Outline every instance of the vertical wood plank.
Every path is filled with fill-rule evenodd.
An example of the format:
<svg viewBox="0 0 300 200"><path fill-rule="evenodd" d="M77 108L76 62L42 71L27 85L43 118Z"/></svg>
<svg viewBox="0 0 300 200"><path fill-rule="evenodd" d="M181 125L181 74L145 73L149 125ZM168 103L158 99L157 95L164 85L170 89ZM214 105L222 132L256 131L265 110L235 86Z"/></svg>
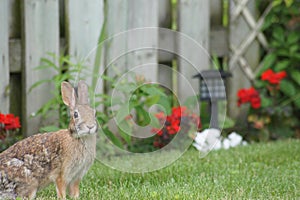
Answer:
<svg viewBox="0 0 300 200"><path fill-rule="evenodd" d="M9 96L8 92L9 88L9 31L8 16L9 0L3 0L1 1L0 2L0 22L1 26L0 33L0 42L1 46L0 51L0 67L1 71L0 80L0 112L4 113L8 113L9 111Z"/></svg>
<svg viewBox="0 0 300 200"><path fill-rule="evenodd" d="M178 0L178 26L179 32L184 34L190 37L189 41L193 39L195 44L186 43L187 37L179 37L178 41L179 55L178 63L179 67L179 71L182 76L178 77L178 95L180 100L183 100L188 97L199 93L198 81L196 79L192 79L192 76L210 67L210 61L207 52L209 52L210 24L210 0ZM194 47L189 45L200 45L196 52ZM184 58L179 56L182 56L185 55ZM193 62L193 65L189 64Z"/></svg>
<svg viewBox="0 0 300 200"><path fill-rule="evenodd" d="M137 49L134 51L128 53L128 65L129 69L135 68L135 73L142 75L149 81L157 81L158 71L158 53L156 49L155 49L158 45L158 31L153 29L147 29L147 27L158 27L159 19L159 13L158 0L154 0L150 1L146 0L128 0L128 30L132 30L132 31L128 33L128 50ZM139 27L140 30L133 30ZM150 48L153 47L153 49Z"/></svg>
<svg viewBox="0 0 300 200"><path fill-rule="evenodd" d="M54 88L52 84L44 84L33 90L29 94L29 90L32 85L38 81L47 79L51 79L55 72L50 69L48 71L42 70L34 70L34 68L40 65L40 58L47 57L47 53L54 53L55 55L59 55L59 0L23 0L24 18L23 32L24 46L24 60L25 58L23 73L23 78L24 82L23 87L23 104L24 108L23 113L23 129L25 136L28 136L37 133L39 128L43 125L41 117L36 117L32 118L31 115L35 113L40 107L52 97L51 90ZM46 119L45 124L51 124L53 119Z"/></svg>
<svg viewBox="0 0 300 200"><path fill-rule="evenodd" d="M121 56L126 50L126 37L121 33L127 30L127 1L121 0L114 0L112 1L107 1L107 12L106 21L107 19L106 26L107 36L108 40L105 44L106 58L105 60L106 72L107 75L113 77L115 73L111 66L116 67L120 71L126 71L126 56ZM106 89L109 90L109 88Z"/></svg>
<svg viewBox="0 0 300 200"><path fill-rule="evenodd" d="M84 78L90 86L91 84L94 64L97 45L98 45L98 41L101 31L102 25L104 20L103 5L103 0L91 0L87 1L77 0L67 0L65 5L66 9L67 40L68 50L69 55L75 59L74 62L81 61L87 67L86 71L89 75L84 77ZM78 79L77 75L74 74L76 79ZM81 76L84 74L80 74Z"/></svg>
<svg viewBox="0 0 300 200"><path fill-rule="evenodd" d="M132 69L135 73L144 75L148 80L155 81L157 80L157 51L152 49L145 49L148 47L152 47L156 48L158 43L158 31L153 29L151 30L145 30L150 27L158 27L158 0L151 1L143 0L139 1L131 0L126 1L120 0L116 0L114 1L108 1L107 31L108 37L112 37L107 44L107 54L106 65L108 69L107 74L113 77L115 68L121 73Z"/></svg>

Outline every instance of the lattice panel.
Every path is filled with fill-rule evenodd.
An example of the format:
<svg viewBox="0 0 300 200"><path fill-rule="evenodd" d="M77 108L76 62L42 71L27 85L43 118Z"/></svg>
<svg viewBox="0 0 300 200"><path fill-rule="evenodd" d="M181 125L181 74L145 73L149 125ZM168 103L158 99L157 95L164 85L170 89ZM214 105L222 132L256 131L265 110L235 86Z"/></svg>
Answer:
<svg viewBox="0 0 300 200"><path fill-rule="evenodd" d="M229 64L230 71L233 71L237 67L241 67L243 71L249 80L254 80L255 76L262 64L261 63L257 66L250 66L250 65L245 56L245 54L248 49L254 42L258 41L261 46L267 51L268 49L268 43L265 35L261 32L261 28L263 24L264 20L266 16L270 11L273 5L270 3L260 17L257 20L254 16L254 13L250 11L247 5L251 0L231 0L230 10L230 23L232 24L237 23L237 20L242 17L245 21L249 30L246 37L243 38L239 44L230 44L231 54ZM238 30L230 30L233 31L240 31Z"/></svg>

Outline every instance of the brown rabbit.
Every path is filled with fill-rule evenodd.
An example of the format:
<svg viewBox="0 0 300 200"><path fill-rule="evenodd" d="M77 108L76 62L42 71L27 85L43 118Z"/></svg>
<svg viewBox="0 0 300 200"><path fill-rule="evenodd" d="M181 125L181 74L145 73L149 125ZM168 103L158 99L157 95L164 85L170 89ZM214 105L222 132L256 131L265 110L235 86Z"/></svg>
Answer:
<svg viewBox="0 0 300 200"><path fill-rule="evenodd" d="M74 89L69 82L62 82L61 87L63 103L69 107L71 118L69 128L55 132L34 135L18 142L0 154L0 199L14 199L18 197L33 199L39 189L46 186L52 182L55 183L58 198L66 199L66 190L69 189L70 196L75 198L79 197L79 183L94 161L96 148L96 134L98 126L95 117L95 110L89 106L88 95L88 87L83 81L79 81L77 90L78 98Z"/></svg>

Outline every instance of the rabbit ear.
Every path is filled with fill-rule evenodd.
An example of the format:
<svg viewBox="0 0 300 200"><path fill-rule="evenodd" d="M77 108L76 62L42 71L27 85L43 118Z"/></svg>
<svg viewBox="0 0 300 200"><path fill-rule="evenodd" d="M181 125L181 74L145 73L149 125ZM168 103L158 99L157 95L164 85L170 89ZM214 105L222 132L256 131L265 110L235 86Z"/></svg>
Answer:
<svg viewBox="0 0 300 200"><path fill-rule="evenodd" d="M76 101L75 91L71 84L65 81L61 83L61 87L62 97L64 104L68 106L72 109L76 108L75 107Z"/></svg>
<svg viewBox="0 0 300 200"><path fill-rule="evenodd" d="M81 104L89 104L89 97L88 90L88 86L84 81L80 80L78 84L78 103Z"/></svg>

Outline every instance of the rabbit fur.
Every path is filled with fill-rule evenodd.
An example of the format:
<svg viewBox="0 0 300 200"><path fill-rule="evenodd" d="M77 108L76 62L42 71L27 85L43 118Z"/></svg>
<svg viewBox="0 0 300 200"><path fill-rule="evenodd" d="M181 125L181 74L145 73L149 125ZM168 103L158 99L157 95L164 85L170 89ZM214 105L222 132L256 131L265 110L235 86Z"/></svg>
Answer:
<svg viewBox="0 0 300 200"><path fill-rule="evenodd" d="M96 134L98 126L95 116L95 110L89 106L88 93L88 87L83 81L79 81L77 90L78 96L77 98L75 90L69 82L62 82L61 87L63 103L69 107L71 117L68 129L60 130L56 132L52 132L34 135L18 142L0 154L0 199L15 199L19 197L26 199L31 199L35 198L36 192L40 189L53 182L56 186L57 198L66 199L66 191L68 190L71 197L75 198L79 197L79 183L94 161L96 149Z"/></svg>

